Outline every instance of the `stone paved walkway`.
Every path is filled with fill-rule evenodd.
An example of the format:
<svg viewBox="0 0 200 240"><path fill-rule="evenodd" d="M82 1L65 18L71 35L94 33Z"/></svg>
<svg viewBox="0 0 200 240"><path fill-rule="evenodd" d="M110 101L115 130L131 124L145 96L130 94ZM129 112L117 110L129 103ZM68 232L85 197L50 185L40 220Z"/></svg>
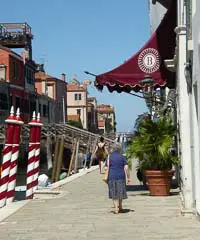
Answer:
<svg viewBox="0 0 200 240"><path fill-rule="evenodd" d="M124 203L125 212L117 215L110 212L112 205L111 201L107 197L107 186L102 180L97 170L72 181L60 188L64 194L60 197L52 199L38 200L33 200L29 202L18 211L0 223L0 240L7 240L75 240L73 239L82 240L86 239L90 240L127 240L131 239L144 240L158 240L167 239L195 240L200 239L200 223L195 217L191 216L183 217L180 213L180 206L179 195L175 194L169 197L150 197L146 191L141 191L140 187L136 186L129 186L128 191L129 198ZM139 184L133 179L132 184Z"/></svg>

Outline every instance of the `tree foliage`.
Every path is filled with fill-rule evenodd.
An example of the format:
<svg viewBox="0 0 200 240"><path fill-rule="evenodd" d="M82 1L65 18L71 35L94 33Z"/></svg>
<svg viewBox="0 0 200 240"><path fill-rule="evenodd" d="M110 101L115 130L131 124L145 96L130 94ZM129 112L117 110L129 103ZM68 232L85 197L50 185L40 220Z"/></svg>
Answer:
<svg viewBox="0 0 200 240"><path fill-rule="evenodd" d="M79 121L69 120L68 123L70 125L78 128L83 129L82 123Z"/></svg>

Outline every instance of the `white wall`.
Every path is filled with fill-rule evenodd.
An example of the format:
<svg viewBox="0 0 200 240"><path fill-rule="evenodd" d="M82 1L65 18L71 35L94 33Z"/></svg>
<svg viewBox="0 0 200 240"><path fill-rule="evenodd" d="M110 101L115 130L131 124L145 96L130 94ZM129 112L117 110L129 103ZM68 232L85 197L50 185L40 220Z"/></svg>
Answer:
<svg viewBox="0 0 200 240"><path fill-rule="evenodd" d="M193 54L193 78L194 78L196 82L200 76L200 24L199 26L200 20L200 1L199 0L195 1L194 2L193 7L194 5L193 12L193 45L194 49Z"/></svg>
<svg viewBox="0 0 200 240"><path fill-rule="evenodd" d="M200 112L200 103L199 105L200 97L200 28L199 24L200 20L200 1L198 0L193 0L192 3L193 10L192 11L193 18L192 27L193 58L193 81L195 92L195 96L196 103L194 111L195 115L196 113L197 122L195 126L194 124L195 129L194 129L196 137L194 139L197 145L195 153L194 171L195 179L195 201L196 205L195 207L197 212L200 213L200 161L200 151L199 144L200 140L199 138L200 134L200 130L199 126L200 122L199 120ZM196 130L199 129L199 131Z"/></svg>
<svg viewBox="0 0 200 240"><path fill-rule="evenodd" d="M88 127L87 110L87 92L85 91L74 91L72 92L68 91L67 94L67 103L68 115L77 115L77 111L79 108L81 112L80 114L80 118L84 129L87 129ZM75 100L75 94L81 94L81 100Z"/></svg>
<svg viewBox="0 0 200 240"><path fill-rule="evenodd" d="M179 150L181 162L181 182L181 191L183 199L183 208L188 211L192 212L195 204L194 193L195 192L194 185L194 167L195 147L195 143L193 135L196 132L193 129L195 119L194 110L194 93L189 91L188 90L187 80L185 72L186 60L186 19L185 17L186 13L185 9L184 0L180 0L178 3L178 27L176 28L177 38L177 44L178 48L177 55L178 53L177 64L177 114L180 140L179 145Z"/></svg>
<svg viewBox="0 0 200 240"><path fill-rule="evenodd" d="M81 91L74 92L76 91L70 92L68 90L67 95L67 105L70 106L79 106L84 105L85 107L86 103L86 93L84 92L79 92ZM81 94L81 100L75 100L75 94Z"/></svg>

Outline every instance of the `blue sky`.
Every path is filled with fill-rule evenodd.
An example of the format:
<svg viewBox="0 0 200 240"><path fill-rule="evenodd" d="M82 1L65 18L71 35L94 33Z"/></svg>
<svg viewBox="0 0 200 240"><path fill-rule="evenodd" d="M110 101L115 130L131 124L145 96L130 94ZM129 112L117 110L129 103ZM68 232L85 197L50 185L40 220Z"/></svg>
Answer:
<svg viewBox="0 0 200 240"><path fill-rule="evenodd" d="M87 79L94 80L94 78L84 74L85 70L98 74L108 71L119 65L136 53L145 43L148 39L150 34L148 7L148 0L117 0L52 0L18 1L12 0L10 1L3 1L1 4L1 20L3 22L26 22L31 25L34 37L33 44L33 57L36 62L45 64L46 73L60 78L62 72L66 73L68 81L76 74L78 80L82 82ZM109 93L105 87L103 92L99 92L93 85L90 85L88 91L91 96L96 96L99 103L111 104L115 106L117 125L117 131L129 131L133 128L136 117L147 109L143 100L127 94Z"/></svg>

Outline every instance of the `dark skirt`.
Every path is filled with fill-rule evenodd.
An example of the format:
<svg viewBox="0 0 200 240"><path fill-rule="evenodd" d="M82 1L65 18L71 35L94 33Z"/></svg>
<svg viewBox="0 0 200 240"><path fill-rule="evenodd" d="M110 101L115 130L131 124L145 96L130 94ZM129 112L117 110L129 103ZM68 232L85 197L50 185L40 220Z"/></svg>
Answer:
<svg viewBox="0 0 200 240"><path fill-rule="evenodd" d="M109 194L109 198L114 200L118 200L127 199L126 186L125 180L111 180L109 181L108 182Z"/></svg>

